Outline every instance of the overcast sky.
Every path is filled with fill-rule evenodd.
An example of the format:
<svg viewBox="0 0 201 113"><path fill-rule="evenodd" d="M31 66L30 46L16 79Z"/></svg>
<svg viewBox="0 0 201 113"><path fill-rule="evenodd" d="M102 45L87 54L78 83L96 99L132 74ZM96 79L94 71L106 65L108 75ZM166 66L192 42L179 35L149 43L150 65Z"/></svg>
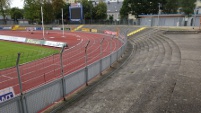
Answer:
<svg viewBox="0 0 201 113"><path fill-rule="evenodd" d="M11 8L14 7L23 8L23 6L24 0L10 0L11 2Z"/></svg>

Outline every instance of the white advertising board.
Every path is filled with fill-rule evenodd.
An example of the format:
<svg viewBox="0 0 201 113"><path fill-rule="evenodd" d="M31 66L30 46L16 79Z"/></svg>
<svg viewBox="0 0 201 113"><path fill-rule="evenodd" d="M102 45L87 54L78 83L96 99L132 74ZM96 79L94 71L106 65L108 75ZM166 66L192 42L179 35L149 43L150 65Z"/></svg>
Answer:
<svg viewBox="0 0 201 113"><path fill-rule="evenodd" d="M10 36L0 35L0 40L14 41L19 42L25 42L26 40L26 38L22 37L18 37Z"/></svg>
<svg viewBox="0 0 201 113"><path fill-rule="evenodd" d="M46 41L45 40L44 45L49 46L58 47L62 47L66 45L65 43L61 42L56 42L50 41Z"/></svg>
<svg viewBox="0 0 201 113"><path fill-rule="evenodd" d="M1 89L0 92L0 103L2 103L15 97L15 95L14 91L12 87L7 87L9 88Z"/></svg>

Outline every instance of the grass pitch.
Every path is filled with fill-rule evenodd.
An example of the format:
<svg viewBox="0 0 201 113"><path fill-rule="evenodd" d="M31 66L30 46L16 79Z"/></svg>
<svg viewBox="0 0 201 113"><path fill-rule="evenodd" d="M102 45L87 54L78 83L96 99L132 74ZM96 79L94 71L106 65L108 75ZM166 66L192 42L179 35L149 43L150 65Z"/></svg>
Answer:
<svg viewBox="0 0 201 113"><path fill-rule="evenodd" d="M5 41L1 41L0 39L0 69L2 69L12 67L16 65L16 61L17 59L18 53L21 53L20 60L20 64L33 61L38 59L42 58L55 54L59 53L59 50L54 49L50 48L45 48L41 46L30 45L19 43Z"/></svg>

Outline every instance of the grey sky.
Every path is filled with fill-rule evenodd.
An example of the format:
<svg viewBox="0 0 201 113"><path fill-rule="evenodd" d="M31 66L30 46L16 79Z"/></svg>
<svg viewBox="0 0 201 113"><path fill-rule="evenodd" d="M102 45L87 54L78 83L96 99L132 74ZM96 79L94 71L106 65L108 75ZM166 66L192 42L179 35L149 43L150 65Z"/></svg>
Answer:
<svg viewBox="0 0 201 113"><path fill-rule="evenodd" d="M24 0L11 0L11 8L14 7L23 8L23 4Z"/></svg>

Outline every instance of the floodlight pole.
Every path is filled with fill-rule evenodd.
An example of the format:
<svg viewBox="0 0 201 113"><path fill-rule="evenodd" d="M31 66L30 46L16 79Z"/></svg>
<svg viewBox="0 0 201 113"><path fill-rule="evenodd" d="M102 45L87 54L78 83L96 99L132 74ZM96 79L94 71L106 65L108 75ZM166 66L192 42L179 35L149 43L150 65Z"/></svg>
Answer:
<svg viewBox="0 0 201 113"><path fill-rule="evenodd" d="M43 35L43 40L45 40L44 31L44 27L43 14L43 9L41 5L41 11L42 23Z"/></svg>
<svg viewBox="0 0 201 113"><path fill-rule="evenodd" d="M92 6L90 9L90 24L92 24Z"/></svg>
<svg viewBox="0 0 201 113"><path fill-rule="evenodd" d="M90 7L90 21L91 23L89 24L92 24L92 10L95 5L96 7L96 1L91 1L92 3L92 7Z"/></svg>
<svg viewBox="0 0 201 113"><path fill-rule="evenodd" d="M63 8L61 9L62 11L62 20L63 32L63 38L64 36L64 26L63 13Z"/></svg>

